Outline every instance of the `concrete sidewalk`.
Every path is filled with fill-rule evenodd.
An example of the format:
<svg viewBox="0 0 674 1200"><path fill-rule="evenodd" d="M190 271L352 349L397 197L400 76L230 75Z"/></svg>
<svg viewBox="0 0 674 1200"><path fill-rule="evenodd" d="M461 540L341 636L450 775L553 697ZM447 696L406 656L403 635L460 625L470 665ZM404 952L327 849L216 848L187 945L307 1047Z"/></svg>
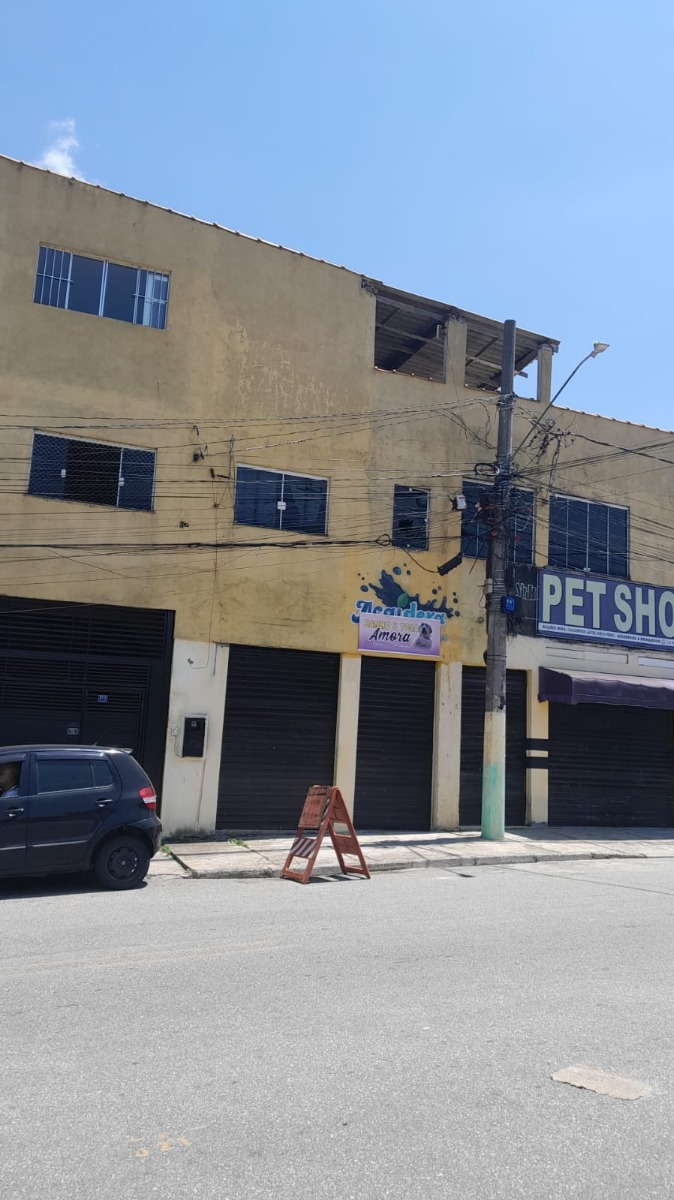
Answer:
<svg viewBox="0 0 674 1200"><path fill-rule="evenodd" d="M674 831L658 829L601 829L540 827L509 830L503 842L483 842L478 831L443 832L412 834L369 833L358 835L370 872L432 867L451 868L469 866L618 858L674 858ZM252 835L233 841L221 840L172 842L168 844L169 855L159 854L151 864L150 875L179 875L198 878L246 878L278 876L293 839L293 833L272 836ZM324 876L341 874L330 841L326 837L313 873ZM302 860L295 860L294 867L299 869Z"/></svg>

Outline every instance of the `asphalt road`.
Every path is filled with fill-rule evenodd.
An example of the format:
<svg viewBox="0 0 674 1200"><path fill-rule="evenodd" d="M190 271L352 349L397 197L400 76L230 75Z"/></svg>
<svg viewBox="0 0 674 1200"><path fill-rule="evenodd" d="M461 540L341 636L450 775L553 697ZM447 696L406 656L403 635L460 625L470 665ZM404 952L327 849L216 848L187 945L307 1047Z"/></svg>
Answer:
<svg viewBox="0 0 674 1200"><path fill-rule="evenodd" d="M214 881L159 879L133 894L105 894L81 883L0 885L1 1006L0 1195L15 1200L257 1199L401 1200L551 1198L670 1200L674 1192L673 967L674 864L671 860L429 870L299 885L274 880ZM552 1071L579 1062L641 1080L653 1090L646 1098L625 1102L551 1081Z"/></svg>

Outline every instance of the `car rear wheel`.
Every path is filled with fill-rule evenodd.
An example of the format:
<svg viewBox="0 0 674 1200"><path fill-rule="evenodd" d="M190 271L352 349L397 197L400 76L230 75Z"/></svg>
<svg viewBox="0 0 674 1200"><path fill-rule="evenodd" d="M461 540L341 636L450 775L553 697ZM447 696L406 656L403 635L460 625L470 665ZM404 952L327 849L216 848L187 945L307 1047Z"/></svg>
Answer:
<svg viewBox="0 0 674 1200"><path fill-rule="evenodd" d="M99 883L106 888L116 890L125 890L138 886L146 876L150 859L149 851L141 839L133 835L121 834L105 842L97 852L94 862L94 872Z"/></svg>

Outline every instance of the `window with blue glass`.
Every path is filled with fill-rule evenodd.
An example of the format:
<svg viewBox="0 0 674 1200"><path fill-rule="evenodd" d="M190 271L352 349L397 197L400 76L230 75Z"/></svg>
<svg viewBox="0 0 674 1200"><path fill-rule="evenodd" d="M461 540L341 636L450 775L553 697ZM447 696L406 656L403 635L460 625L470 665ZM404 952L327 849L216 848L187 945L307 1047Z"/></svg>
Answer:
<svg viewBox="0 0 674 1200"><path fill-rule="evenodd" d="M266 528L322 535L327 532L327 507L328 481L324 479L238 465L236 472L234 518L236 523Z"/></svg>
<svg viewBox="0 0 674 1200"><path fill-rule="evenodd" d="M141 511L152 510L155 468L155 451L94 442L41 433L34 433L28 489L30 495L53 500L66 500Z"/></svg>
<svg viewBox="0 0 674 1200"><path fill-rule="evenodd" d="M394 491L393 522L392 527L392 542L395 547L424 550L428 548L429 493L425 490L395 484Z"/></svg>
<svg viewBox="0 0 674 1200"><path fill-rule="evenodd" d="M493 495L493 486L478 480L463 480L463 492L467 507L461 512L461 554L468 558L487 558L492 525L490 509ZM507 523L507 540L508 562L526 564L533 563L534 539L534 497L533 492L517 488L510 488L509 515Z"/></svg>
<svg viewBox="0 0 674 1200"><path fill-rule="evenodd" d="M164 330L166 324L169 284L169 276L164 273L91 258L68 251L41 246L39 250L34 293L36 303L105 317Z"/></svg>
<svg viewBox="0 0 674 1200"><path fill-rule="evenodd" d="M620 507L553 494L550 499L549 514L549 540L548 559L549 565L565 569L586 571L625 579L628 575L628 509Z"/></svg>

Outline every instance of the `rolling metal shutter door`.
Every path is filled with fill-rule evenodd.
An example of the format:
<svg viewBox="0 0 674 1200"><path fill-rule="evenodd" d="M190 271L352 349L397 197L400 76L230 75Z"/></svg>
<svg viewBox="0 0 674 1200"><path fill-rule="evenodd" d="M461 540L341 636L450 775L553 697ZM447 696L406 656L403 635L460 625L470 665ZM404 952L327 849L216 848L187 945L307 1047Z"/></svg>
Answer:
<svg viewBox="0 0 674 1200"><path fill-rule="evenodd" d="M390 658L362 657L355 795L354 820L357 829L396 830L429 830L431 821L435 687L435 663L411 662Z"/></svg>
<svg viewBox="0 0 674 1200"><path fill-rule="evenodd" d="M174 615L169 611L59 602L0 596L0 743L88 744L96 743L130 748L160 790L163 772Z"/></svg>
<svg viewBox="0 0 674 1200"><path fill-rule="evenodd" d="M670 827L674 822L674 716L672 712L654 709L587 704L574 706L551 703L549 738L549 825L629 826Z"/></svg>
<svg viewBox="0 0 674 1200"><path fill-rule="evenodd" d="M120 656L159 660L170 657L173 632L173 612L161 610L37 600L0 595L0 652L38 651L90 657L99 656Z"/></svg>
<svg viewBox="0 0 674 1200"><path fill-rule="evenodd" d="M340 655L281 649L234 646L230 647L216 826L231 831L290 829L296 826L308 788L314 784L332 785L333 779Z"/></svg>
<svg viewBox="0 0 674 1200"><path fill-rule="evenodd" d="M466 827L481 825L482 776L486 669L464 667L462 673L461 757L460 772L460 825ZM508 671L506 699L506 806L505 821L507 826L521 826L526 822L526 672Z"/></svg>

